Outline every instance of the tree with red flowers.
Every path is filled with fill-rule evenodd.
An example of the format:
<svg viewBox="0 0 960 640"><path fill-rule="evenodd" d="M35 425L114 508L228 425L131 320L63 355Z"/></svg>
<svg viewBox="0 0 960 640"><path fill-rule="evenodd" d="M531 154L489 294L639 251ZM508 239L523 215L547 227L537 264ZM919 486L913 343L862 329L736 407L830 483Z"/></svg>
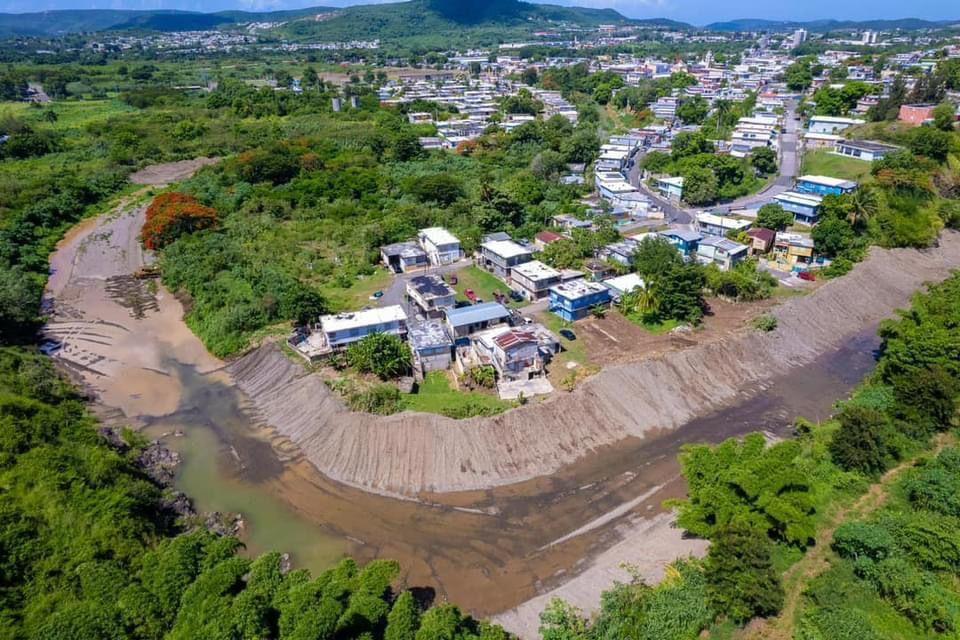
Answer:
<svg viewBox="0 0 960 640"><path fill-rule="evenodd" d="M145 222L141 232L141 239L145 247L152 250L165 247L183 234L209 228L216 225L218 218L216 210L203 205L192 195L176 192L168 192L156 196L147 209Z"/></svg>

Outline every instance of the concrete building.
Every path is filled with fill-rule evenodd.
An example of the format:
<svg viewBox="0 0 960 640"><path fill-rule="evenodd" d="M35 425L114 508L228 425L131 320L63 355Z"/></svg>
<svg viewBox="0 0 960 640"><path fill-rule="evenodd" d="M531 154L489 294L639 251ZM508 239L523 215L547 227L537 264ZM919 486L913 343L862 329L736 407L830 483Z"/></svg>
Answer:
<svg viewBox="0 0 960 640"><path fill-rule="evenodd" d="M699 241L703 238L702 234L696 231L684 229L670 229L659 232L658 234L664 238L677 249L681 256L687 259L695 254Z"/></svg>
<svg viewBox="0 0 960 640"><path fill-rule="evenodd" d="M385 333L405 337L407 333L407 316L401 306L397 305L383 307L355 312L321 316L315 333L321 336L324 343L332 350L340 349L375 333Z"/></svg>
<svg viewBox="0 0 960 640"><path fill-rule="evenodd" d="M678 201L682 198L684 178L681 175L676 177L666 177L656 179L656 187L664 196L673 201Z"/></svg>
<svg viewBox="0 0 960 640"><path fill-rule="evenodd" d="M388 245L381 247L381 259L387 267L396 273L403 273L418 269L425 268L428 264L428 256L417 242L407 241Z"/></svg>
<svg viewBox="0 0 960 640"><path fill-rule="evenodd" d="M442 317L444 308L455 306L455 292L440 276L431 274L413 277L406 285L407 296L427 317Z"/></svg>
<svg viewBox="0 0 960 640"><path fill-rule="evenodd" d="M608 306L611 300L610 290L601 283L582 280L575 280L552 287L549 292L549 309L567 321L576 321L586 316L595 305Z"/></svg>
<svg viewBox="0 0 960 640"><path fill-rule="evenodd" d="M774 200L778 203L786 210L794 214L795 223L811 226L817 222L819 213L819 207L822 199L819 195L794 191L788 191L774 196Z"/></svg>
<svg viewBox="0 0 960 640"><path fill-rule="evenodd" d="M476 332L508 321L511 315L508 309L502 304L493 301L457 308L455 307L444 309L446 327L455 340L465 338Z"/></svg>
<svg viewBox="0 0 960 640"><path fill-rule="evenodd" d="M532 260L532 251L526 247L510 240L495 240L481 243L481 265L487 270L492 272L505 281L509 280L513 267Z"/></svg>
<svg viewBox="0 0 960 640"><path fill-rule="evenodd" d="M705 235L713 235L722 236L729 232L738 232L748 230L752 224L750 220L724 215L718 215L706 212L696 213L696 230Z"/></svg>
<svg viewBox="0 0 960 640"><path fill-rule="evenodd" d="M645 284L642 278L635 273L631 273L625 275L605 280L601 283L610 290L613 301L619 301L622 296L635 290L644 288Z"/></svg>
<svg viewBox="0 0 960 640"><path fill-rule="evenodd" d="M841 139L836 144L836 153L844 156L856 158L867 161L872 161L881 159L891 152L900 148L896 146L872 141L856 140L845 140Z"/></svg>
<svg viewBox="0 0 960 640"><path fill-rule="evenodd" d="M800 177L796 181L795 190L800 193L822 195L840 195L853 191L857 188L858 183L854 181L840 179L827 176L815 175L805 175Z"/></svg>
<svg viewBox="0 0 960 640"><path fill-rule="evenodd" d="M418 235L418 240L433 265L446 265L460 260L462 256L460 241L447 230L440 227L421 229Z"/></svg>
<svg viewBox="0 0 960 640"><path fill-rule="evenodd" d="M561 283L561 272L537 260L532 260L513 267L511 271L511 281L513 288L530 301L535 301L548 296L550 288Z"/></svg>
<svg viewBox="0 0 960 640"><path fill-rule="evenodd" d="M749 246L732 241L720 236L711 236L703 237L698 244L696 258L699 263L706 265L715 264L722 270L727 271L748 256Z"/></svg>
<svg viewBox="0 0 960 640"><path fill-rule="evenodd" d="M859 119L842 117L814 115L810 118L807 129L811 133L819 133L836 134L852 126L864 124L865 120Z"/></svg>
<svg viewBox="0 0 960 640"><path fill-rule="evenodd" d="M432 371L448 369L452 363L454 344L443 323L438 320L431 320L420 324L409 326L408 339L413 354L414 368L422 374Z"/></svg>

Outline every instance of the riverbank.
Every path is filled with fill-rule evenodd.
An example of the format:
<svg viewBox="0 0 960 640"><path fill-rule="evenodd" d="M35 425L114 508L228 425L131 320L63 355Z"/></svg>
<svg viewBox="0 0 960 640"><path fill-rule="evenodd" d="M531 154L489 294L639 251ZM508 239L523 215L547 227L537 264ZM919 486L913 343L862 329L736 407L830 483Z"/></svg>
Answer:
<svg viewBox="0 0 960 640"><path fill-rule="evenodd" d="M643 438L678 426L736 401L745 388L805 364L840 345L865 326L873 325L909 302L911 294L926 281L941 279L960 264L960 233L944 232L939 247L926 250L876 248L846 276L827 283L809 296L787 300L773 311L779 327L768 334L747 329L716 342L693 345L631 363L608 367L573 391L492 417L455 420L435 415L412 413L381 416L351 412L317 375L307 373L272 344L259 347L228 365L231 375L256 407L264 422L295 443L315 467L334 480L388 496L482 490L546 475L628 437Z"/></svg>

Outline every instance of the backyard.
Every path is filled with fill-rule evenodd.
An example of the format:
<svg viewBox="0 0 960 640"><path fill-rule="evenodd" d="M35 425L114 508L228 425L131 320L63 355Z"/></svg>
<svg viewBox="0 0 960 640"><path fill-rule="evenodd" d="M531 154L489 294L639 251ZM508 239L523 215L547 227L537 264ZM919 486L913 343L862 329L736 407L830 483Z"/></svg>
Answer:
<svg viewBox="0 0 960 640"><path fill-rule="evenodd" d="M486 302L495 301L494 291L504 295L509 293L510 289L507 285L492 274L475 266L471 266L456 272L458 281L454 288L457 294L457 301L468 301L465 293L467 289L471 289L475 294L477 298ZM517 308L527 304L523 301L518 302L508 299L508 307Z"/></svg>
<svg viewBox="0 0 960 640"><path fill-rule="evenodd" d="M860 181L869 175L872 163L866 161L839 155L823 150L807 152L803 157L801 173L805 175L821 175L844 179Z"/></svg>
<svg viewBox="0 0 960 640"><path fill-rule="evenodd" d="M439 414L457 418L462 418L477 415L493 415L514 407L514 403L501 400L496 395L473 391L461 391L452 387L450 377L452 373L445 371L434 371L428 373L419 385L416 393L402 395L402 406L405 410Z"/></svg>

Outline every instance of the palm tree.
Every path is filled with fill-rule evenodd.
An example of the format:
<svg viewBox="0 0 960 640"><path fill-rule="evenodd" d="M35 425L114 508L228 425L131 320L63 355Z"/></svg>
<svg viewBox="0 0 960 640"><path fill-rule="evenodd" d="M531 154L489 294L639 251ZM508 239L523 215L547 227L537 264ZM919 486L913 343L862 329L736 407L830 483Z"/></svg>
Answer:
<svg viewBox="0 0 960 640"><path fill-rule="evenodd" d="M717 116L716 132L719 136L721 126L721 121L725 119L732 109L732 103L728 100L720 99L715 102L714 106Z"/></svg>
<svg viewBox="0 0 960 640"><path fill-rule="evenodd" d="M871 185L864 185L849 194L848 203L849 207L847 217L849 223L854 227L858 227L865 223L879 212L880 204L879 197L875 188Z"/></svg>
<svg viewBox="0 0 960 640"><path fill-rule="evenodd" d="M655 311L658 305L658 300L653 287L640 287L628 293L624 294L621 298L619 305L621 312L626 315L633 314L640 316L644 316Z"/></svg>

